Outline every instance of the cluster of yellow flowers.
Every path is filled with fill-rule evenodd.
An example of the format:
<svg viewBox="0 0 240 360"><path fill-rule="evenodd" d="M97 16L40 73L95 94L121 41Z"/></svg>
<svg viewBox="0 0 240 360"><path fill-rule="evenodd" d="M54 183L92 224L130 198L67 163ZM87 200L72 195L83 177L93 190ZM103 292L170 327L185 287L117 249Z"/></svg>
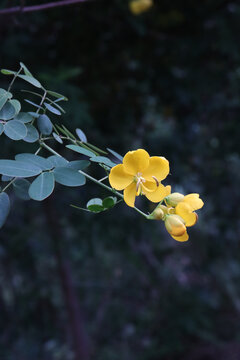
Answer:
<svg viewBox="0 0 240 360"><path fill-rule="evenodd" d="M129 2L129 7L131 12L135 15L139 15L144 12L148 11L153 5L153 0L133 0Z"/></svg>
<svg viewBox="0 0 240 360"><path fill-rule="evenodd" d="M111 170L109 176L110 185L117 190L124 190L124 200L130 208L135 206L135 197L141 195L145 195L151 201L155 203L159 203L154 211L148 217L149 219L164 220L166 228L170 235L177 241L188 241L187 227L193 226L197 221L197 215L194 211L201 208L204 204L197 194L190 194L185 196L179 193L171 193L171 186L165 186L160 182L165 179L169 173L169 161L163 157L154 156L150 157L147 151L140 149L134 151L130 151L123 157L123 163L115 166ZM163 200L166 205L163 205Z"/></svg>

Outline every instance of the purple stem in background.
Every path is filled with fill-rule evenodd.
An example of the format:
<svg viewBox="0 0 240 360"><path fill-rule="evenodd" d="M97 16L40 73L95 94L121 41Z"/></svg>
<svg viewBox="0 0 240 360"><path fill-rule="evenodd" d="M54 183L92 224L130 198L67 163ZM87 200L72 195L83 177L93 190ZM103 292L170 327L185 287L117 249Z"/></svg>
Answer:
<svg viewBox="0 0 240 360"><path fill-rule="evenodd" d="M61 0L63 1L51 2L46 4L29 6L25 7L20 6L12 7L0 10L0 15L7 14L12 14L20 12L22 13L29 12L46 10L52 8L70 5L74 4L81 3L89 1L90 0Z"/></svg>

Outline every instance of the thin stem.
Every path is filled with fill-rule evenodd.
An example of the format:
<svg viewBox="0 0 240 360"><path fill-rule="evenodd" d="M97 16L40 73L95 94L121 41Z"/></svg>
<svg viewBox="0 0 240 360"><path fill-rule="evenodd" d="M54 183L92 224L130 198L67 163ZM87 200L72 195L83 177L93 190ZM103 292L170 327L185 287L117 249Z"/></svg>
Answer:
<svg viewBox="0 0 240 360"><path fill-rule="evenodd" d="M17 178L18 177L13 178L1 191L2 192L6 191L15 181Z"/></svg>
<svg viewBox="0 0 240 360"><path fill-rule="evenodd" d="M108 186L86 173L81 170L79 170L79 173L83 174L84 176L95 183L99 185L105 189L113 193L122 199L124 199L124 196L120 193L112 188ZM40 140L40 145L46 149L53 154L61 157L61 155L54 150L49 146L47 145L42 141L42 143ZM148 215L141 211L141 210L134 206L134 208L136 211L147 219L148 219Z"/></svg>
<svg viewBox="0 0 240 360"><path fill-rule="evenodd" d="M81 170L78 171L83 174L85 177L99 185L118 196L122 199L124 199L124 196L120 193L112 188L104 184L98 180L89 175ZM134 209L139 213L146 218L148 218L148 215L141 211L141 210L134 206Z"/></svg>
<svg viewBox="0 0 240 360"><path fill-rule="evenodd" d="M9 92L17 77L20 73L22 71L22 67L20 67L19 71L15 74L10 84L9 83L8 92Z"/></svg>
<svg viewBox="0 0 240 360"><path fill-rule="evenodd" d="M64 0L56 2L51 2L46 4L42 4L30 6L23 7L21 6L12 7L0 10L0 15L7 14L12 14L20 12L24 13L25 12L29 12L45 10L52 8L70 5L73 4L82 3L87 1L89 0Z"/></svg>
<svg viewBox="0 0 240 360"><path fill-rule="evenodd" d="M35 155L39 155L37 154L41 151L41 147L39 147L35 153Z"/></svg>
<svg viewBox="0 0 240 360"><path fill-rule="evenodd" d="M62 157L62 156L46 144L42 141L39 141L41 147L45 148L46 149L53 154L57 156Z"/></svg>
<svg viewBox="0 0 240 360"><path fill-rule="evenodd" d="M108 175L104 177L97 181L101 182L107 179L108 177Z"/></svg>

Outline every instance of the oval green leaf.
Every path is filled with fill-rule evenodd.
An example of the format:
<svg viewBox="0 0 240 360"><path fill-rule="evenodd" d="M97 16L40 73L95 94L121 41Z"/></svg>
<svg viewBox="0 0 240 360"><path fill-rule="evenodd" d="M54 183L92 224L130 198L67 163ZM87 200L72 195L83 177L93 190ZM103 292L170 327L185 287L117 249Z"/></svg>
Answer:
<svg viewBox="0 0 240 360"><path fill-rule="evenodd" d="M23 68L25 75L32 77L33 77L33 76L26 66L24 66L26 65L21 62L20 63L20 66Z"/></svg>
<svg viewBox="0 0 240 360"><path fill-rule="evenodd" d="M14 177L31 177L40 174L41 170L40 168L28 162L17 161L13 160L0 160L0 174L9 176Z"/></svg>
<svg viewBox="0 0 240 360"><path fill-rule="evenodd" d="M25 75L18 75L18 77L24 80L34 86L38 88L41 88L42 87L39 81L31 76Z"/></svg>
<svg viewBox="0 0 240 360"><path fill-rule="evenodd" d="M3 120L7 121L11 119L13 119L13 117L14 117L16 113L15 108L10 102L10 101L6 102L5 104L0 111L0 119Z"/></svg>
<svg viewBox="0 0 240 360"><path fill-rule="evenodd" d="M114 197L108 196L110 197L106 197L105 200L104 198L102 204L104 208L108 209L114 207L115 203L116 205L117 199L118 198Z"/></svg>
<svg viewBox="0 0 240 360"><path fill-rule="evenodd" d="M55 139L58 143L63 144L63 142L60 136L54 132L52 134Z"/></svg>
<svg viewBox="0 0 240 360"><path fill-rule="evenodd" d="M53 155L49 157L48 158L48 159L51 163L53 167L63 167L67 165L68 165L68 161L64 158L61 156Z"/></svg>
<svg viewBox="0 0 240 360"><path fill-rule="evenodd" d="M77 128L76 131L76 133L79 138L82 142L87 142L87 138L85 134L81 129Z"/></svg>
<svg viewBox="0 0 240 360"><path fill-rule="evenodd" d="M33 119L33 118L29 113L25 112L19 112L14 118L14 120L17 120L22 122L23 123L28 123L32 121Z"/></svg>
<svg viewBox="0 0 240 360"><path fill-rule="evenodd" d="M30 198L37 201L41 201L45 199L49 196L50 196L54 189L54 176L52 172L43 172L36 178L30 186L29 189L29 194Z"/></svg>
<svg viewBox="0 0 240 360"><path fill-rule="evenodd" d="M21 104L18 100L14 99L10 99L12 100L9 100L9 102L15 109L15 115L19 113L21 109Z"/></svg>
<svg viewBox="0 0 240 360"><path fill-rule="evenodd" d="M66 147L76 152L80 153L89 157L94 157L95 155L94 153L82 147L75 145L67 145Z"/></svg>
<svg viewBox="0 0 240 360"><path fill-rule="evenodd" d="M13 140L20 140L26 137L27 133L27 129L25 125L21 122L16 120L11 120L6 123L4 127L4 134Z"/></svg>
<svg viewBox="0 0 240 360"><path fill-rule="evenodd" d="M37 123L39 131L44 135L50 135L53 129L53 125L52 125L51 121L48 116L44 114L45 115L40 115L37 120Z"/></svg>
<svg viewBox="0 0 240 360"><path fill-rule="evenodd" d="M74 160L76 161L72 161L68 163L67 167L77 170L82 170L86 168L90 165L90 162L87 160Z"/></svg>
<svg viewBox="0 0 240 360"><path fill-rule="evenodd" d="M54 170L54 175L56 182L66 186L70 186L74 187L77 186L81 186L85 184L86 180L84 176L77 171L73 169L66 167L56 167Z"/></svg>
<svg viewBox="0 0 240 360"><path fill-rule="evenodd" d="M51 105L45 102L44 103L45 107L52 113L59 116L60 114L61 116L61 112L57 109Z"/></svg>
<svg viewBox="0 0 240 360"><path fill-rule="evenodd" d="M56 92L51 91L47 91L49 95L50 95L56 98L60 99L61 98L65 101L66 101L69 99L63 95L60 94Z"/></svg>
<svg viewBox="0 0 240 360"><path fill-rule="evenodd" d="M6 90L0 88L0 110L1 110L3 106L4 106L8 99L9 99L13 96L12 95L11 93L6 91Z"/></svg>
<svg viewBox="0 0 240 360"><path fill-rule="evenodd" d="M34 126L30 124L26 124L27 131L27 135L26 136L23 140L29 143L33 143L37 141L39 138L39 134L37 130Z"/></svg>
<svg viewBox="0 0 240 360"><path fill-rule="evenodd" d="M16 72L6 69L1 69L1 73L5 75L15 75L16 73Z"/></svg>
<svg viewBox="0 0 240 360"><path fill-rule="evenodd" d="M53 168L51 161L38 155L33 154L29 153L23 153L15 156L15 159L18 161L25 162L33 165L40 168L42 170L49 170Z"/></svg>
<svg viewBox="0 0 240 360"><path fill-rule="evenodd" d="M89 211L97 213L103 211L104 209L104 207L102 205L102 200L99 198L95 198L88 201L88 202L86 206Z"/></svg>

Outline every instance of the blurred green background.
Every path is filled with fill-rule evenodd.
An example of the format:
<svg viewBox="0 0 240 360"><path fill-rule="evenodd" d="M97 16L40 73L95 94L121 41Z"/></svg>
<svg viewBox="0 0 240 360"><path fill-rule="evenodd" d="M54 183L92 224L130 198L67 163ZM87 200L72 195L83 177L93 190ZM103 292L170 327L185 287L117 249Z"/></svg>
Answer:
<svg viewBox="0 0 240 360"><path fill-rule="evenodd" d="M185 193L199 192L205 203L196 226L189 230L190 242L177 244L167 233L162 223L146 221L122 203L111 211L96 215L81 212L70 207L71 202L83 207L90 198L107 195L101 189L91 184L76 190L59 186L51 198L41 203L20 201L11 194L12 211L0 236L0 360L7 360L216 360L240 360L240 267L239 238L240 234L239 205L240 156L239 152L240 68L240 5L238 1L203 0L199 3L188 0L158 0L148 12L135 17L129 10L127 0L89 1L84 3L45 11L0 16L0 68L17 69L19 61L24 62L38 79L49 88L66 95L70 101L64 106L67 113L62 119L51 117L73 130L78 127L84 130L90 142L103 148L109 147L123 154L130 150L144 147L152 155L163 155L170 161L171 173L166 182L172 185L173 190ZM31 151L35 148L25 143L11 141L1 136L0 158L13 158L16 153ZM69 159L77 159L75 155L58 144L55 148ZM1 7L19 5L20 1L1 1ZM2 75L0 79L0 87L7 87L10 78ZM16 96L22 96L18 90L24 85L20 82L15 85ZM91 173L102 174L92 165ZM147 203L138 204L150 212ZM28 0L25 5L37 4L32 0ZM48 2L38 0L39 5Z"/></svg>

